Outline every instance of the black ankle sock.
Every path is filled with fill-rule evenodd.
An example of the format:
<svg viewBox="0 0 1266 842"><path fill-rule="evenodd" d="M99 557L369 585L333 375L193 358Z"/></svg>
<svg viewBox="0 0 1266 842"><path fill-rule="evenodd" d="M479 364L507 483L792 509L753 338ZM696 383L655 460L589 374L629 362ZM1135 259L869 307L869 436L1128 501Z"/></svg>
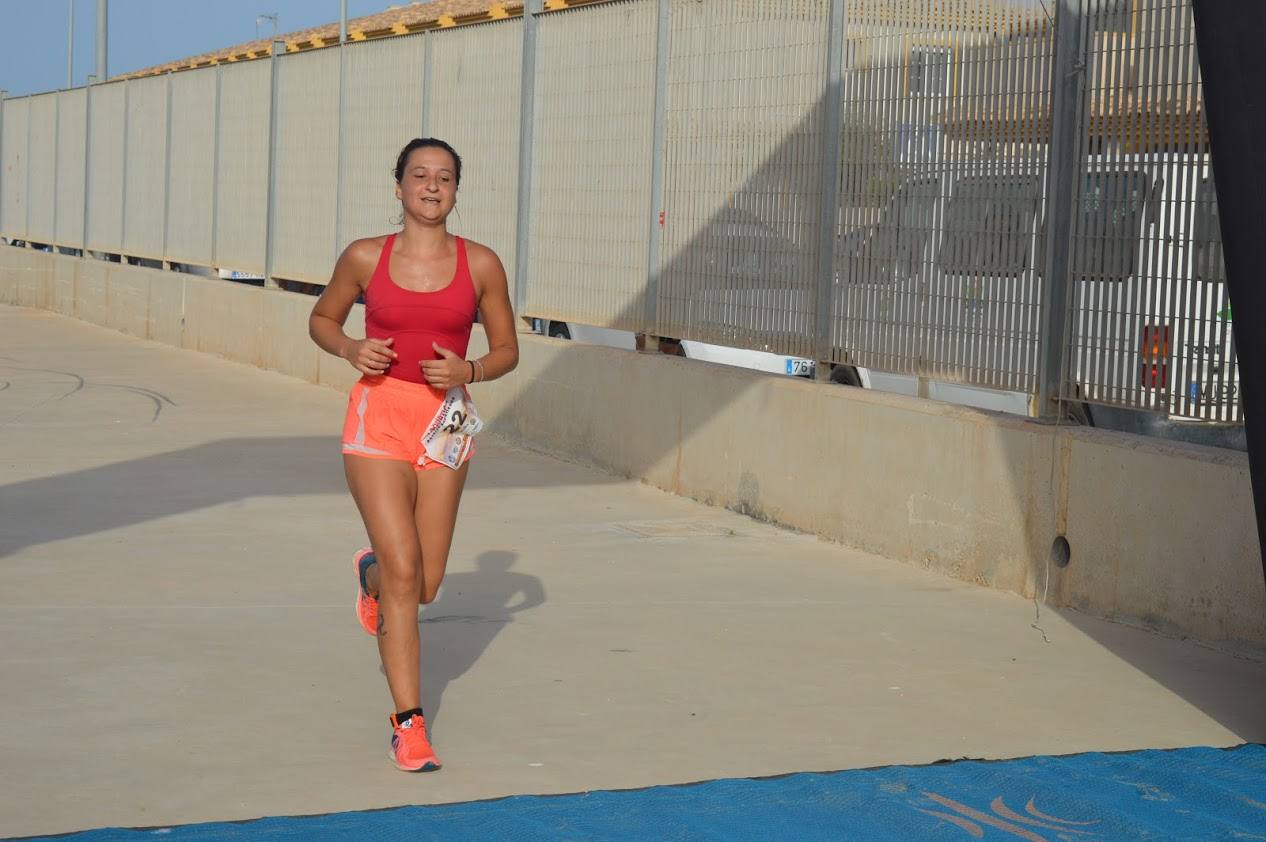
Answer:
<svg viewBox="0 0 1266 842"><path fill-rule="evenodd" d="M423 710L419 707L405 711L396 713L395 718L396 723L402 724L409 719L416 715L424 718Z"/></svg>

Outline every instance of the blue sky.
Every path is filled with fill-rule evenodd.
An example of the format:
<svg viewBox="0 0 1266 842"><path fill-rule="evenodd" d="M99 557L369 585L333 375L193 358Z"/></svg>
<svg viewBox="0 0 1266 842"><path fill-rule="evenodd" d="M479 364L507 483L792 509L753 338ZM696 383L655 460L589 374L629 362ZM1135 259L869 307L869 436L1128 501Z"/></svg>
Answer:
<svg viewBox="0 0 1266 842"><path fill-rule="evenodd" d="M256 38L255 16L264 13L279 13L281 33L338 21L340 0L109 0L108 54L109 74L114 75ZM68 0L0 0L0 87L15 96L57 89L65 86ZM74 85L81 85L95 69L95 30L96 0L75 0L75 48ZM392 5L402 5L408 0L348 0L349 18L380 12ZM271 23L260 27L261 36L271 35Z"/></svg>

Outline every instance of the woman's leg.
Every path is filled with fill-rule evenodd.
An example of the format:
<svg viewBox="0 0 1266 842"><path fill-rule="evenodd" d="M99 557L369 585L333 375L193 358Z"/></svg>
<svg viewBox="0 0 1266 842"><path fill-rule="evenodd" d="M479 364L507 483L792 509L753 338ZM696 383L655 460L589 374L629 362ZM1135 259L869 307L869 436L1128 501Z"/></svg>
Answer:
<svg viewBox="0 0 1266 842"><path fill-rule="evenodd" d="M422 584L422 551L414 518L419 486L410 462L345 455L344 460L348 484L362 517L377 561L374 587L378 592L379 606L378 645L396 712L420 708L419 663L419 637L417 619L418 594Z"/></svg>
<svg viewBox="0 0 1266 842"><path fill-rule="evenodd" d="M434 600L444 576L458 509L468 470L469 461L455 471L445 468L417 471L417 494L414 516L422 559L422 580L418 594L418 604L427 604ZM377 598L380 589L378 564L371 564L366 571L366 584L368 593Z"/></svg>
<svg viewBox="0 0 1266 842"><path fill-rule="evenodd" d="M469 461L456 470L445 467L417 471L417 490L414 516L422 560L422 574L416 601L426 605L434 600L444 577L459 505L469 467Z"/></svg>

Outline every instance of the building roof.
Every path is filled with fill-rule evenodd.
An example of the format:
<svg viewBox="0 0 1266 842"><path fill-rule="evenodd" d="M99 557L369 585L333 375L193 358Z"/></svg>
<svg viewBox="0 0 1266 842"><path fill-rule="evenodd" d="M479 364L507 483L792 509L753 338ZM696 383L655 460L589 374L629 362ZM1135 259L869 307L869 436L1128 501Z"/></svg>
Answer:
<svg viewBox="0 0 1266 842"><path fill-rule="evenodd" d="M523 9L523 0L415 0L405 5L396 6L376 14L348 20L348 41L358 41L520 16ZM230 62L245 61L269 56L274 37L249 41L206 53L119 75L114 78L136 78ZM275 39L285 42L287 53L338 45L340 28L338 20L322 26L277 35ZM545 9L552 10L593 3L598 0L546 0Z"/></svg>

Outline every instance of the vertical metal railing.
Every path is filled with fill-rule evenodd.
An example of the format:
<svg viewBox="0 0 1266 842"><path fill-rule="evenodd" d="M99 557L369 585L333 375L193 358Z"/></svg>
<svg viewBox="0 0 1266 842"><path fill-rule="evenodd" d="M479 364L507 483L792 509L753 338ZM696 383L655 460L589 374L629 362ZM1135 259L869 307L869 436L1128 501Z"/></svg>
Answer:
<svg viewBox="0 0 1266 842"><path fill-rule="evenodd" d="M91 146L89 141L92 136L92 122L91 118L92 110L93 85L85 85L84 145L83 189L82 193L83 199L81 238L81 255L87 257L89 237L89 219L91 195Z"/></svg>
<svg viewBox="0 0 1266 842"><path fill-rule="evenodd" d="M653 336L658 335L658 291L661 272L661 257L665 219L664 185L665 119L669 51L670 47L671 15L670 0L657 0L654 93L651 146L652 165L647 244L647 276L642 317L643 333Z"/></svg>
<svg viewBox="0 0 1266 842"><path fill-rule="evenodd" d="M514 298L514 311L521 313L526 309L529 268L529 237L532 178L532 166L534 111L536 87L538 16L543 12L543 0L524 0L522 37L519 136L518 141L519 179L517 195Z"/></svg>
<svg viewBox="0 0 1266 842"><path fill-rule="evenodd" d="M847 9L845 0L830 0L822 125L821 171L823 182L818 235L814 326L816 371L820 380L829 374L835 344L832 317L836 279L834 254L839 214L839 196L842 156L840 138L842 130L842 68Z"/></svg>
<svg viewBox="0 0 1266 842"><path fill-rule="evenodd" d="M130 113L130 101L131 81L126 79L122 83L122 130L120 175L121 187L120 191L119 232L118 242L116 248L121 260L127 260L124 251L124 244L127 234L128 212L128 173Z"/></svg>
<svg viewBox="0 0 1266 842"><path fill-rule="evenodd" d="M1067 397L1064 390L1068 358L1068 314L1072 293L1069 278L1068 250L1081 163L1077 156L1076 141L1081 126L1084 72L1083 23L1079 0L1060 0L1056 14L1056 42L1052 76L1052 127L1046 189L1047 205L1045 276L1043 290L1039 361L1040 379L1035 409L1038 416L1045 418L1059 417L1059 399Z"/></svg>
<svg viewBox="0 0 1266 842"><path fill-rule="evenodd" d="M4 204L6 200L5 188L7 179L5 173L4 159L5 151L4 134L6 103L8 96L8 91L0 88L0 220L2 220L4 212Z"/></svg>
<svg viewBox="0 0 1266 842"><path fill-rule="evenodd" d="M168 268L169 260L169 247L171 192L172 130L174 122L172 112L172 74L169 70L166 75L166 82L164 164L162 215L162 238L161 257L164 268Z"/></svg>
<svg viewBox="0 0 1266 842"><path fill-rule="evenodd" d="M278 110L279 58L285 51L284 41L275 40L272 45L270 63L269 136L268 149L264 275L266 286L277 287L274 275L275 249L277 174Z"/></svg>
<svg viewBox="0 0 1266 842"><path fill-rule="evenodd" d="M221 159L221 106L223 83L223 67L217 64L216 69L213 116L212 186L209 241L208 251L212 266L218 266L218 221L221 194L220 183Z"/></svg>

